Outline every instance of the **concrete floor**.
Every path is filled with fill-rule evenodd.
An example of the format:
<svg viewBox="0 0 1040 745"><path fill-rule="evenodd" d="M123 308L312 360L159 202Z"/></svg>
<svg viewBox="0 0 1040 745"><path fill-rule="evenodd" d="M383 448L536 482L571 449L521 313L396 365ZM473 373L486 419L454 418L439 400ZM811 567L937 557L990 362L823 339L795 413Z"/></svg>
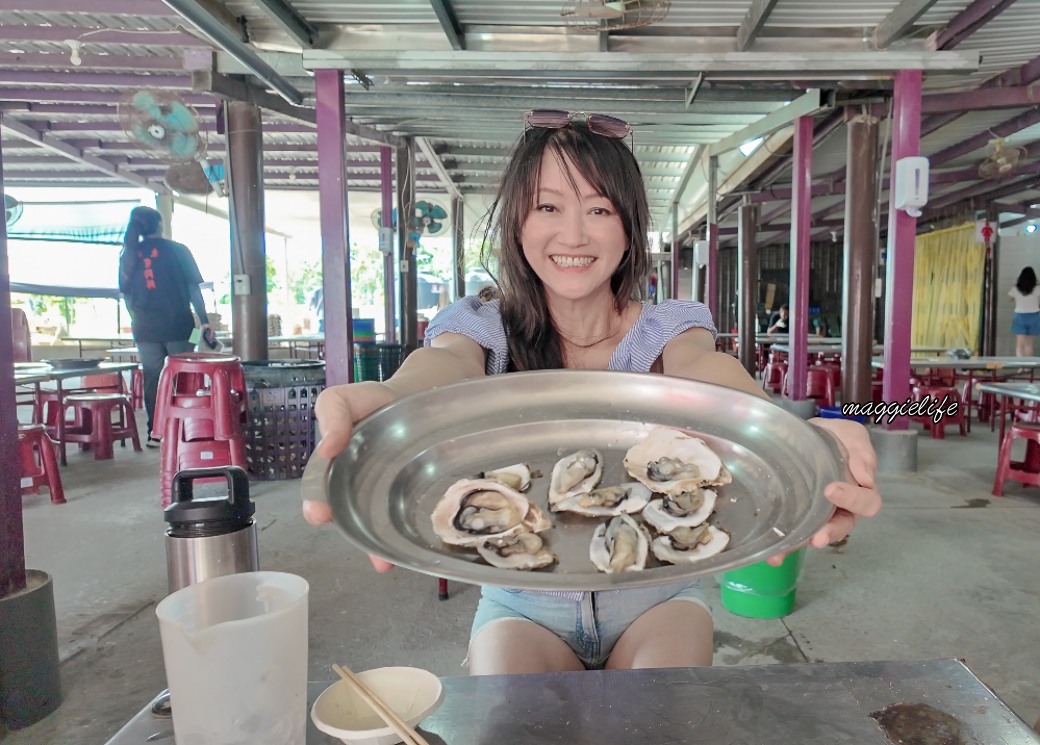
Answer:
<svg viewBox="0 0 1040 745"><path fill-rule="evenodd" d="M1019 716L1031 723L1040 711L1040 649L1035 619L1040 603L1037 541L1040 534L1040 491L1009 483L1003 499L990 496L996 453L996 436L978 424L967 438L919 439L919 469L915 474L881 475L885 507L879 516L860 525L845 546L810 552L803 569L795 613L776 621L735 617L720 606L716 584L707 583L716 618L715 665L791 662L962 658ZM105 742L165 685L155 606L166 594L164 530L158 495L158 451L117 450L114 461L95 463L89 455L72 451L63 475L68 504L55 507L45 495L24 498L28 567L44 570L54 577L65 701L55 713L29 728L0 737L13 745L98 745ZM466 674L462 662L478 588L453 583L449 602L438 602L435 579L400 569L381 576L332 528L307 527L299 513L298 481L254 484L262 568L300 574L310 582L310 679L331 679L330 663L338 660L357 670L395 664L421 666L443 676Z"/></svg>

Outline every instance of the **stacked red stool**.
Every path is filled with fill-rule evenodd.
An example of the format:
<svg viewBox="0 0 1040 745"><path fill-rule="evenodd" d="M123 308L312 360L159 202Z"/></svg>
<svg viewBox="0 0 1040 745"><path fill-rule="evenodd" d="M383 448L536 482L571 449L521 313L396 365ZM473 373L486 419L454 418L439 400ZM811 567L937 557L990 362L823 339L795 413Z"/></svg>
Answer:
<svg viewBox="0 0 1040 745"><path fill-rule="evenodd" d="M945 414L936 422L932 416L928 415L915 416L910 418L921 423L926 429L930 430L932 438L944 439L946 424L958 424L961 437L966 435L966 421L959 391L955 388L939 385L927 385L919 384L912 387L912 397L915 402L925 401L930 398L936 402L936 406L943 405L947 406L944 412L950 412L948 403L954 401L957 405L952 413Z"/></svg>
<svg viewBox="0 0 1040 745"><path fill-rule="evenodd" d="M164 508L172 502L172 485L174 474L187 468L207 468L231 465L247 468L247 458L242 424L247 411L247 391L240 359L232 355L205 353L186 353L169 356L160 375L153 426L153 436L161 438L161 484L162 504Z"/></svg>
<svg viewBox="0 0 1040 745"><path fill-rule="evenodd" d="M85 393L66 396L63 401L63 410L59 415L68 420L66 414L70 407L75 411L74 422L66 425L64 431L64 442L76 442L93 450L95 460L113 459L114 454L113 445L117 440L124 444L126 439L130 439L136 452L140 452L141 448L136 421L129 397L121 393Z"/></svg>
<svg viewBox="0 0 1040 745"><path fill-rule="evenodd" d="M20 461L21 495L38 494L41 486L48 487L52 504L66 504L56 454L56 443L49 437L44 424L20 424L18 428L18 440Z"/></svg>

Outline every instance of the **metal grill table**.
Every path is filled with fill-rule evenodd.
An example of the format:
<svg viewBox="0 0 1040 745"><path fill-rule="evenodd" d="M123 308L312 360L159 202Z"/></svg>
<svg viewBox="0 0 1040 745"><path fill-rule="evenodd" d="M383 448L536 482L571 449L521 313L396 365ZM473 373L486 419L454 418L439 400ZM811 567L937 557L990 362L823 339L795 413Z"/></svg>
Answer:
<svg viewBox="0 0 1040 745"><path fill-rule="evenodd" d="M938 739L925 721L914 724L925 742L947 745L1026 745L1040 741L966 666L955 660L912 662L818 663L814 664L565 673L530 675L443 678L445 703L419 727L431 745L718 745L729 743L744 745L884 745L890 742L871 714L894 704L925 704L953 718L961 733L960 739ZM146 708L115 736L107 745L142 745L149 736L169 728L169 720L155 720ZM308 725L307 745L325 745L339 742ZM310 683L308 692L311 702L330 682Z"/></svg>

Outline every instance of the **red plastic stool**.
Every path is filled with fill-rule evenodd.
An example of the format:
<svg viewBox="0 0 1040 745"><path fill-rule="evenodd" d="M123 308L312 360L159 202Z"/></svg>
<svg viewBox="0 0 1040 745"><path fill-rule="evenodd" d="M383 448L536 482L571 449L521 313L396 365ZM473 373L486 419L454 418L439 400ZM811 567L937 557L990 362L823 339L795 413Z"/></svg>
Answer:
<svg viewBox="0 0 1040 745"><path fill-rule="evenodd" d="M130 392L131 404L135 410L140 410L144 409L143 372L142 368L138 366L131 371L131 381Z"/></svg>
<svg viewBox="0 0 1040 745"><path fill-rule="evenodd" d="M66 504L56 456L56 443L49 437L43 424L26 424L18 426L18 440L20 460L21 494L38 494L40 485L48 487L52 504Z"/></svg>
<svg viewBox="0 0 1040 745"><path fill-rule="evenodd" d="M833 379L829 371L819 366L807 367L806 398L817 401L817 406L834 407L834 392ZM788 395L790 371L784 373L782 388L782 395Z"/></svg>
<svg viewBox="0 0 1040 745"><path fill-rule="evenodd" d="M168 416L161 444L161 501L164 508L172 504L172 485L175 474L184 468L208 468L231 465L248 468L244 437L240 435L225 439L216 439L202 436L211 432L203 431L208 423L204 420L185 419ZM199 483L208 481L200 478ZM223 480L214 477L213 481Z"/></svg>
<svg viewBox="0 0 1040 745"><path fill-rule="evenodd" d="M928 398L934 399L938 405L945 401L957 403L956 414L941 417L937 424L932 416L923 415L911 417L914 421L922 423L925 428L931 431L931 437L937 439L945 439L945 425L955 423L959 425L960 436L966 436L966 422L964 414L964 407L957 389L950 387L917 385L912 388L912 397L915 402L923 401Z"/></svg>
<svg viewBox="0 0 1040 745"><path fill-rule="evenodd" d="M67 396L62 404L64 408L72 407L78 411L77 420L80 424L65 428L64 439L68 442L75 442L91 447L94 451L94 460L113 459L113 444L117 440L125 444L127 438L131 439L135 451L140 452L141 448L136 422L130 400L126 394L110 393L87 393ZM112 412L118 413L117 421L113 422Z"/></svg>
<svg viewBox="0 0 1040 745"><path fill-rule="evenodd" d="M996 474L992 495L1003 496L1003 485L1006 480L1013 480L1027 485L1040 486L1040 424L1013 422L1006 434L999 450ZM1015 439L1026 439L1025 459L1020 462L1011 462L1011 451Z"/></svg>
<svg viewBox="0 0 1040 745"><path fill-rule="evenodd" d="M167 418L193 418L212 420L215 438L222 439L237 436L241 433L241 422L246 413L245 403L247 396L244 374L239 358L232 355L187 353L168 356L161 374L158 387L152 436L164 437Z"/></svg>
<svg viewBox="0 0 1040 745"><path fill-rule="evenodd" d="M762 384L764 389L779 393L781 390L784 378L786 374L787 368L786 364L770 361L765 364L762 374Z"/></svg>

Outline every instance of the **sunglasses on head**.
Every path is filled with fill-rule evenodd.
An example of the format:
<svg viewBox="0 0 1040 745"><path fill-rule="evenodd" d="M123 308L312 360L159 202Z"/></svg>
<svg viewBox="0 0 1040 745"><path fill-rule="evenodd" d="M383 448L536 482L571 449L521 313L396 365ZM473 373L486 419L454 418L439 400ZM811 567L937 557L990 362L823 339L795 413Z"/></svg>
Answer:
<svg viewBox="0 0 1040 745"><path fill-rule="evenodd" d="M576 120L582 122L592 133L612 139L625 139L632 131L631 125L620 119L602 114L579 112L575 113L559 110L533 110L526 112L524 118L525 128L561 129L571 125Z"/></svg>

